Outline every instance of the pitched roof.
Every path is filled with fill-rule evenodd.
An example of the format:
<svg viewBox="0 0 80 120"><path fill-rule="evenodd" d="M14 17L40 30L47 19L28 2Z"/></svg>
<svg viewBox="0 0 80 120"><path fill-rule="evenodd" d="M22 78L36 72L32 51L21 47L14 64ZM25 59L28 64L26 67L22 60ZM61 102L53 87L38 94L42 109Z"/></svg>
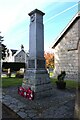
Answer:
<svg viewBox="0 0 80 120"><path fill-rule="evenodd" d="M53 44L53 48L52 46L53 50L61 40L61 39L70 27L76 20L80 18L80 10L72 19L64 29L56 39L54 43Z"/></svg>
<svg viewBox="0 0 80 120"><path fill-rule="evenodd" d="M18 50L17 50L11 49L12 53L12 57Z"/></svg>
<svg viewBox="0 0 80 120"><path fill-rule="evenodd" d="M15 56L21 52L22 51L25 53L25 51L24 50L19 50L13 55Z"/></svg>
<svg viewBox="0 0 80 120"><path fill-rule="evenodd" d="M21 52L22 51L27 55L28 58L28 54L26 52L26 50L25 52L22 48L22 50L19 50L13 55L15 56Z"/></svg>

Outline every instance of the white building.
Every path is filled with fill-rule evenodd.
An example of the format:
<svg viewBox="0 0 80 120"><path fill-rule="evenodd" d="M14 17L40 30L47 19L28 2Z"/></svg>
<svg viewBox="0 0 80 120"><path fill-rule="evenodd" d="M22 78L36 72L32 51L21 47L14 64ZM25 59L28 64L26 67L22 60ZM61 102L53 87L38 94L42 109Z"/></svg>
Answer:
<svg viewBox="0 0 80 120"><path fill-rule="evenodd" d="M2 60L2 62L25 62L26 63L29 55L28 52L25 51L24 48L22 48L19 50L9 49L8 52L10 54L7 54L5 60Z"/></svg>

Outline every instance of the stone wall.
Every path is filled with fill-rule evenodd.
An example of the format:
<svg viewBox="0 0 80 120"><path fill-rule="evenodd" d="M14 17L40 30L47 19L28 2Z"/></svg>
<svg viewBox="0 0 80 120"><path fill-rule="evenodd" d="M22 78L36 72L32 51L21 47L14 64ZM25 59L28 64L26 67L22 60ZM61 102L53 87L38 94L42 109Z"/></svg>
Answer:
<svg viewBox="0 0 80 120"><path fill-rule="evenodd" d="M71 25L65 33L63 37L62 36L61 40L57 45L54 50L55 60L55 65L54 76L56 77L60 72L64 70L65 72L66 70L66 75L65 79L73 80L77 80L78 78L78 50L79 38L78 27L80 20L76 20L74 23L74 24Z"/></svg>

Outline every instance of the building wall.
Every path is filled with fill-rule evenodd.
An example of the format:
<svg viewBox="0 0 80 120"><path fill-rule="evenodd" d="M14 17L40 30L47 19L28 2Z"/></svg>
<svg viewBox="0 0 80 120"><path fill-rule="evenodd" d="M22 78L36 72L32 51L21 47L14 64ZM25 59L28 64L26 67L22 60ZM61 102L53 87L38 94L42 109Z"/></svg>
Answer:
<svg viewBox="0 0 80 120"><path fill-rule="evenodd" d="M61 39L61 40L55 48L54 50L55 60L55 67L54 74L55 78L61 71L66 71L66 75L65 79L67 79L72 80L70 79L77 80L78 78L78 46L79 40L78 29L78 25L80 21L80 20L77 20L77 22L76 20L72 26L71 25L69 29Z"/></svg>
<svg viewBox="0 0 80 120"><path fill-rule="evenodd" d="M78 81L80 84L80 21L79 19L78 28L78 34L79 38L78 51Z"/></svg>
<svg viewBox="0 0 80 120"><path fill-rule="evenodd" d="M27 58L28 60L27 55L24 51L20 51L15 57L14 55L14 61L17 62L27 62Z"/></svg>

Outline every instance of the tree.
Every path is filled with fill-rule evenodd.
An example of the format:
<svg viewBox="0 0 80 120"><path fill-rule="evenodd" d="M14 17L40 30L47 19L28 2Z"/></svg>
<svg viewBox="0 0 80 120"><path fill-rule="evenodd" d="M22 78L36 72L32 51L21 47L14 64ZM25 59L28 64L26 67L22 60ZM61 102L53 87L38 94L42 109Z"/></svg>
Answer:
<svg viewBox="0 0 80 120"><path fill-rule="evenodd" d="M2 45L2 59L4 60L6 56L6 51L7 49L5 45L4 44L0 44Z"/></svg>
<svg viewBox="0 0 80 120"><path fill-rule="evenodd" d="M46 60L46 67L49 68L53 68L54 66L54 55L51 53L46 52L45 51L44 56Z"/></svg>
<svg viewBox="0 0 80 120"><path fill-rule="evenodd" d="M7 57L11 56L10 55L9 49L7 49Z"/></svg>
<svg viewBox="0 0 80 120"><path fill-rule="evenodd" d="M1 58L4 60L6 56L6 51L7 49L5 45L1 43L4 41L2 39L5 37L0 36L0 53L1 51L0 55L1 53Z"/></svg>
<svg viewBox="0 0 80 120"><path fill-rule="evenodd" d="M54 68L54 54L52 53L47 53L49 52L46 53L45 51L44 56L46 60L46 68Z"/></svg>

